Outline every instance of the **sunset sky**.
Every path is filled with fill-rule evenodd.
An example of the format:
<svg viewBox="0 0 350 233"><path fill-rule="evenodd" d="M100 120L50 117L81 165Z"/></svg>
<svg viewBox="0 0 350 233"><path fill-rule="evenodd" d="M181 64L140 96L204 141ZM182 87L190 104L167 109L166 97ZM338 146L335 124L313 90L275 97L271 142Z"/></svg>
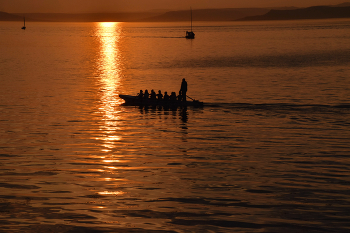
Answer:
<svg viewBox="0 0 350 233"><path fill-rule="evenodd" d="M11 13L79 13L102 12L138 11L159 10L178 10L187 9L191 6L194 9L209 8L233 8L256 7L281 7L288 6L305 7L317 5L330 5L339 4L344 2L347 0L246 0L244 1L238 0L161 0L0 0L0 11L3 11Z"/></svg>

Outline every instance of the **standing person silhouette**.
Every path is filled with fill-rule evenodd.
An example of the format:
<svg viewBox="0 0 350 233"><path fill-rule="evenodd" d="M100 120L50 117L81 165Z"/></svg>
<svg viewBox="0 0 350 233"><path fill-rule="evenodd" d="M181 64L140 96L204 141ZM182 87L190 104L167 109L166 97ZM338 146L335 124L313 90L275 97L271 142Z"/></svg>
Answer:
<svg viewBox="0 0 350 233"><path fill-rule="evenodd" d="M180 90L182 94L182 101L186 101L187 84L186 80L185 79L185 78L182 79L181 88Z"/></svg>

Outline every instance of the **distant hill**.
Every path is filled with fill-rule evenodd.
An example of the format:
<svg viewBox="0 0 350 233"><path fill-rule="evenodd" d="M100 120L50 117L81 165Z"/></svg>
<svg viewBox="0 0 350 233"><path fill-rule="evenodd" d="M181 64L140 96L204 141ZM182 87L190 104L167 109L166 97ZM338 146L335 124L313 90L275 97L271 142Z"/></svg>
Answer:
<svg viewBox="0 0 350 233"><path fill-rule="evenodd" d="M192 13L193 17L193 21L230 21L238 19L244 17L267 13L271 9L259 8L229 8L225 9L203 9L193 10ZM165 22L186 21L190 21L190 13L189 9L184 11L171 11L164 13L166 14L159 15L152 17L143 19L142 21L153 22Z"/></svg>
<svg viewBox="0 0 350 233"><path fill-rule="evenodd" d="M350 2L344 2L344 3L336 5L332 5L335 7L345 7L350 6Z"/></svg>
<svg viewBox="0 0 350 233"><path fill-rule="evenodd" d="M267 13L263 15L253 16L249 16L238 20L240 21L264 20L286 20L309 19L316 19L339 18L350 18L350 6L338 7L340 6L316 6L312 7L290 10L272 10Z"/></svg>
<svg viewBox="0 0 350 233"><path fill-rule="evenodd" d="M13 14L9 14L2 11L0 15L0 21L18 21L23 20L24 15L30 21L68 22L109 22L107 21L116 22L133 22L137 21L146 22L165 22L188 21L190 20L190 13L189 9L184 11L171 11L164 13L155 12L133 13L100 13L78 14L48 13L35 13ZM193 10L193 21L230 21L249 16L260 15L267 13L271 9L259 8L231 8L227 9L203 9ZM22 15L21 17L17 15Z"/></svg>
<svg viewBox="0 0 350 233"><path fill-rule="evenodd" d="M254 20L280 20L303 19L345 18L350 18L350 2L346 2L341 4L330 6L317 6L306 8L287 7L279 8L238 8L216 9L198 9L192 11L193 21L228 21L239 20L243 21ZM182 11L170 11L165 13L159 12L143 12L129 13L125 12L115 13L96 13L76 14L44 13L11 14L4 12L0 12L0 21L22 21L24 16L26 17L26 21L37 21L60 22L165 22L188 21L190 20L190 10L184 10Z"/></svg>
<svg viewBox="0 0 350 233"><path fill-rule="evenodd" d="M0 10L0 21L23 21L23 16L19 16L14 14L10 14L5 12L1 12Z"/></svg>

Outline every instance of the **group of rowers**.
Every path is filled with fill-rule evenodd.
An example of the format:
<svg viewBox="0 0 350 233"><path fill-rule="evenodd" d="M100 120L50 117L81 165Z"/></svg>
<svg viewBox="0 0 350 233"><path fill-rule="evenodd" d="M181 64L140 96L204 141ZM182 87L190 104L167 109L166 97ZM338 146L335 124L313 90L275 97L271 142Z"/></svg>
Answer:
<svg viewBox="0 0 350 233"><path fill-rule="evenodd" d="M161 100L168 101L186 101L187 83L185 80L186 79L183 79L181 84L181 88L179 92L179 94L177 97L175 92L172 92L169 96L167 92L164 92L164 96L161 91L160 89L158 92L158 94L156 94L154 90L153 91L152 89L150 94L146 89L144 93L141 89L137 96L141 99Z"/></svg>

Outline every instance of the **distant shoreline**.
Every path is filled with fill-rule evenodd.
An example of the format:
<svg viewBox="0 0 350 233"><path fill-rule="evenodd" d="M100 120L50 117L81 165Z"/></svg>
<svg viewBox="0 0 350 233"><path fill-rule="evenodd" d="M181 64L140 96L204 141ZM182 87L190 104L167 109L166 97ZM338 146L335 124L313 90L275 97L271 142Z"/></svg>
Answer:
<svg viewBox="0 0 350 233"><path fill-rule="evenodd" d="M201 9L193 10L193 21L250 21L273 20L287 20L310 19L346 18L350 18L350 3L343 3L343 4L331 6L316 6L305 8L288 7L286 8L238 8L216 9ZM182 11L170 11L163 13L156 12L120 13L85 13L79 14L51 13L20 13L12 14L4 12L0 12L0 21L22 21L25 16L26 21L39 22L184 22L190 20L190 10L184 10Z"/></svg>
<svg viewBox="0 0 350 233"><path fill-rule="evenodd" d="M320 6L311 7L291 10L272 10L265 14L260 16L251 16L236 20L239 21L252 21L273 20L290 20L313 19L325 19L346 18L350 18L350 6L346 7L338 7Z"/></svg>

